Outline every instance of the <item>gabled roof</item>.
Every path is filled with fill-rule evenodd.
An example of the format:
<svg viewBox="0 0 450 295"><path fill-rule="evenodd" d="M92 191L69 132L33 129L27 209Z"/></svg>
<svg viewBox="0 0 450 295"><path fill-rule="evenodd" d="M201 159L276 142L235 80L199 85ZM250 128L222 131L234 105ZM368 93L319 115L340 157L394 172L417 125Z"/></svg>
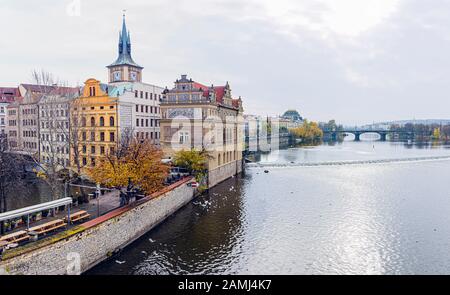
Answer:
<svg viewBox="0 0 450 295"><path fill-rule="evenodd" d="M22 86L27 92L29 91L37 93L49 93L57 87L55 86L40 85L34 84L23 84L19 85Z"/></svg>

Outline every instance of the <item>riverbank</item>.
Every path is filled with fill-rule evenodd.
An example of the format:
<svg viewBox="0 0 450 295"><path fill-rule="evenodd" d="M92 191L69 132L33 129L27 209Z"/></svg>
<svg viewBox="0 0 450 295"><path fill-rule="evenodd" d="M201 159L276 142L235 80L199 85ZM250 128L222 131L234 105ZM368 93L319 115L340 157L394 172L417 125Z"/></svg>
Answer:
<svg viewBox="0 0 450 295"><path fill-rule="evenodd" d="M161 191L128 206L117 209L107 214L54 236L29 245L5 252L3 259L0 263L0 273L19 275L63 275L69 272L71 263L76 263L79 258L79 271L84 272L116 253L149 231L195 198L195 189L187 185L193 178L188 178L166 188Z"/></svg>

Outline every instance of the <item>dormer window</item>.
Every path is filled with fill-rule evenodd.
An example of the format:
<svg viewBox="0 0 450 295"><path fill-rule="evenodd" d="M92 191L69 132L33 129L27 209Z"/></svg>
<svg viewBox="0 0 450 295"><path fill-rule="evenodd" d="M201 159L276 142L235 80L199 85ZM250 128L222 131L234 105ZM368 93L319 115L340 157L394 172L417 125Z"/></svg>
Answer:
<svg viewBox="0 0 450 295"><path fill-rule="evenodd" d="M91 87L90 86L89 91L91 97L96 96L96 91L95 87Z"/></svg>

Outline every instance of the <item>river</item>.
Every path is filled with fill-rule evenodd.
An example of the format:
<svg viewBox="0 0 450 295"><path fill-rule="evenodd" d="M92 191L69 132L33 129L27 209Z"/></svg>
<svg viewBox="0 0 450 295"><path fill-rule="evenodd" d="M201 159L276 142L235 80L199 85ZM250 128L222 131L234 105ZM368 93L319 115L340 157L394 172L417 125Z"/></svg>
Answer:
<svg viewBox="0 0 450 295"><path fill-rule="evenodd" d="M116 256L92 269L88 274L126 274L143 275L166 274L444 274L450 273L450 160L443 159L369 164L248 168L245 175L228 180L215 188L207 195L190 204ZM326 145L317 147L282 150L261 157L261 163L313 163L407 158L450 155L449 146L413 145L384 142L346 142L332 146Z"/></svg>

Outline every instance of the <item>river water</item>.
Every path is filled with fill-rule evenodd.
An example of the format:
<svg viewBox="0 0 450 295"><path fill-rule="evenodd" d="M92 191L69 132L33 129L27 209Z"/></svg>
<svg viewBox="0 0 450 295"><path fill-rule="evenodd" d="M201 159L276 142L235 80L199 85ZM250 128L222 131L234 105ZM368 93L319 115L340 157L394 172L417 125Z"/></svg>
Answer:
<svg viewBox="0 0 450 295"><path fill-rule="evenodd" d="M112 259L91 270L88 274L128 274L143 275L166 274L449 274L450 269L450 160L444 159L370 164L340 165L305 167L292 167L248 168L244 176L231 179L214 188L209 194L193 202ZM345 142L337 145L283 150L262 156L260 160L264 164L277 163L312 163L407 158L450 155L450 148L445 146L419 145L407 145L399 143L363 142Z"/></svg>

